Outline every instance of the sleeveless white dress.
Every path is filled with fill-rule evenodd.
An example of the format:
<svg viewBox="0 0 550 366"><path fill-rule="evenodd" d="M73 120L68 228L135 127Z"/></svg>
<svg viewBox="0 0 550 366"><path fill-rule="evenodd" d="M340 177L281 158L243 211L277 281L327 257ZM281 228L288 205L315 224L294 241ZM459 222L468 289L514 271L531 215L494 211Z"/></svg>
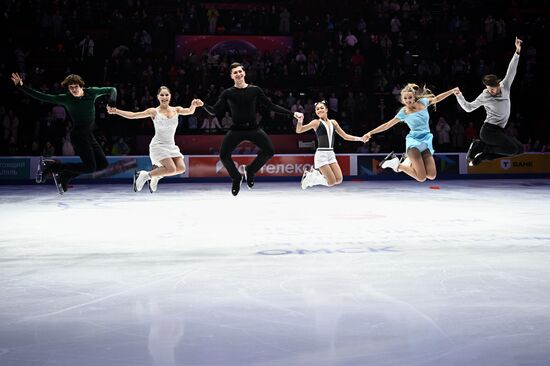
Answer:
<svg viewBox="0 0 550 366"><path fill-rule="evenodd" d="M156 115L152 122L154 122L155 134L151 141L149 146L150 152L150 158L153 165L161 166L160 161L167 158L175 158L179 157L184 158L175 142L175 132L178 125L178 116L177 112L173 117L168 118L164 115L156 108Z"/></svg>

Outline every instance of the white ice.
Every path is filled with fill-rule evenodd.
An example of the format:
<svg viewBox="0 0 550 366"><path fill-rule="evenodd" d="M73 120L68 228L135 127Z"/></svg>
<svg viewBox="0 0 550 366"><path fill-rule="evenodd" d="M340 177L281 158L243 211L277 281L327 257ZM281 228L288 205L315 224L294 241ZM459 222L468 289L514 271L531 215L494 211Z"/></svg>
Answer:
<svg viewBox="0 0 550 366"><path fill-rule="evenodd" d="M550 365L550 180L471 180L418 183L411 181L346 182L338 187L301 190L298 183L259 183L251 192L244 187L238 197L232 197L228 183L160 184L158 193L132 192L129 185L77 185L61 198L51 185L0 186L0 366L46 366L299 365L318 366L347 365L461 365Z"/></svg>

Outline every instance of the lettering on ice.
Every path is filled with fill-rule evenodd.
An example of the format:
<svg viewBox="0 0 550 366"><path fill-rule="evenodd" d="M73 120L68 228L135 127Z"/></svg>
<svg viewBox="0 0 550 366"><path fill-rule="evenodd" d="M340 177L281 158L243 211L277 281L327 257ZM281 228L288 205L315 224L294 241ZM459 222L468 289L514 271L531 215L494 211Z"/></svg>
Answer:
<svg viewBox="0 0 550 366"><path fill-rule="evenodd" d="M378 247L357 248L349 247L351 248L329 249L324 248L322 249L277 249L265 250L257 252L257 254L262 255L268 255L272 256L279 255L298 255L321 254L338 254L336 253L345 254L374 253L382 253L380 252L390 253L399 252L399 250L390 246L386 247Z"/></svg>

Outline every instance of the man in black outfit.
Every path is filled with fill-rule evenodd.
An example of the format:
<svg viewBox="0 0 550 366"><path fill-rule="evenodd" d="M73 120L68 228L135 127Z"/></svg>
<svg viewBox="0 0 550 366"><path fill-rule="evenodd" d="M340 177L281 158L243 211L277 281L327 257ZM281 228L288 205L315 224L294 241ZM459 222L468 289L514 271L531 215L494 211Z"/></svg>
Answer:
<svg viewBox="0 0 550 366"><path fill-rule="evenodd" d="M220 149L220 158L232 179L232 193L235 197L239 193L241 182L246 179L249 189L253 187L255 174L274 154L273 145L269 137L256 121L256 113L258 100L274 111L303 121L303 114L299 112L293 113L289 110L275 104L267 98L263 90L259 86L250 85L245 82L245 72L242 65L234 62L230 67L230 75L234 82L234 86L227 89L222 92L217 102L212 106L204 104L204 108L210 115L218 115L223 113L228 105L233 119L233 125L225 136ZM239 144L247 139L261 149L253 163L245 167L245 177L240 174L231 157L231 153Z"/></svg>

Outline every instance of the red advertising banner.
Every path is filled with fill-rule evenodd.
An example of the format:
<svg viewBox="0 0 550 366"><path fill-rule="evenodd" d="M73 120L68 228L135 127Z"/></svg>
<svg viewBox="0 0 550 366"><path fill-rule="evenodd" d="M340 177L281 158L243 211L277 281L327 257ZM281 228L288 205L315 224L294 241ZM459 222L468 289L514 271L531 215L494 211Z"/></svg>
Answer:
<svg viewBox="0 0 550 366"><path fill-rule="evenodd" d="M313 155L276 155L269 161L264 166L257 174L257 176L278 177L301 176L305 169L309 169L313 164ZM220 160L218 156L189 156L189 178L205 178L228 177L227 171ZM240 172L244 174L244 166L251 163L255 157L254 155L248 155L244 156L232 156ZM337 159L342 170L344 176L350 176L350 155L338 155Z"/></svg>
<svg viewBox="0 0 550 366"><path fill-rule="evenodd" d="M200 55L204 53L206 48L211 55L229 55L254 56L259 52L265 53L266 52L278 52L285 56L292 48L293 44L293 38L286 36L222 36L200 35L184 36L176 36L176 59L182 59L191 53Z"/></svg>

